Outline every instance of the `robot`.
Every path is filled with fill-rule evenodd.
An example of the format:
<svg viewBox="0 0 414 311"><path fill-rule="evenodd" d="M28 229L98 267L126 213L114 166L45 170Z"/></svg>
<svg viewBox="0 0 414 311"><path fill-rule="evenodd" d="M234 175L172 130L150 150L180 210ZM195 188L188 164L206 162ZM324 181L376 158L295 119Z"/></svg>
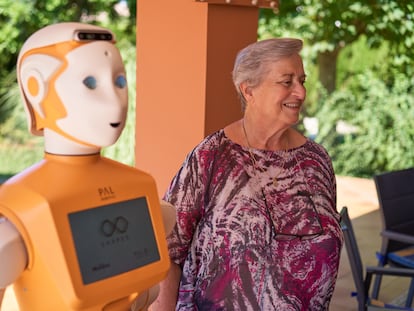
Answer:
<svg viewBox="0 0 414 311"><path fill-rule="evenodd" d="M6 181L0 188L0 289L12 284L21 311L76 310L88 311L145 310L156 298L159 282L167 275L170 264L165 237L175 224L175 212L172 206L159 200L154 179L147 173L101 156L101 148L114 144L122 132L126 119L128 98L126 77L122 58L115 44L115 36L109 29L81 23L57 23L41 29L28 38L18 55L17 78L28 119L29 131L35 135L43 135L45 155L42 160Z"/></svg>

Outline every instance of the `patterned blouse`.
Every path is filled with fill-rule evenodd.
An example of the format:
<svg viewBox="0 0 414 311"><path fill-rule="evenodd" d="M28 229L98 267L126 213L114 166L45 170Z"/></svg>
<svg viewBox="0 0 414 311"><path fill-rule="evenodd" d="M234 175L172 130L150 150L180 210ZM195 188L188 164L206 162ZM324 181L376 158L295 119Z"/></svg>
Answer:
<svg viewBox="0 0 414 311"><path fill-rule="evenodd" d="M177 207L177 224L167 239L171 260L181 266L182 273L176 310L280 310L284 311L297 310L328 310L336 281L342 244L343 240L336 208L336 183L330 158L324 148L309 139L302 146L284 151L270 151L247 148L233 142L225 136L223 129L204 139L188 156L167 190L164 199Z"/></svg>

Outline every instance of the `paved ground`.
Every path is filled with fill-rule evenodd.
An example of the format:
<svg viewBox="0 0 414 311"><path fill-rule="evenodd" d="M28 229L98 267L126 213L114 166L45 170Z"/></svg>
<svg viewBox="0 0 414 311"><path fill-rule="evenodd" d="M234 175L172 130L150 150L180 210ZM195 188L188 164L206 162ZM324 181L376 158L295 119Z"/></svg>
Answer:
<svg viewBox="0 0 414 311"><path fill-rule="evenodd" d="M365 265L377 265L376 253L380 248L381 241L380 232L382 228L382 224L376 192L375 185L373 180L344 177L338 177L338 211L344 206L347 206L352 219L353 225L362 259ZM331 305L331 310L336 311L357 311L356 297L351 297L351 293L355 290L353 279L346 252L345 246L342 251L340 264L339 275ZM384 277L382 282L380 294L379 298L385 302L391 302L400 306L404 303L409 282L408 278Z"/></svg>

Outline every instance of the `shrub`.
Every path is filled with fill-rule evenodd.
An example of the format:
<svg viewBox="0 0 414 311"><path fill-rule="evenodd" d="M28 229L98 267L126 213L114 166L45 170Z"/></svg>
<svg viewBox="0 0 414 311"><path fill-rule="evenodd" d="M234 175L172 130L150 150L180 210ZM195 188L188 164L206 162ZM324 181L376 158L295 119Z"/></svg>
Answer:
<svg viewBox="0 0 414 311"><path fill-rule="evenodd" d="M396 74L392 82L380 80L374 72L367 71L348 78L341 87L330 95L325 95L319 105L320 109L315 113L319 121L319 132L316 140L324 145L332 157L336 173L340 175L346 175L364 177L371 177L375 174L382 172L410 167L414 165L414 79L401 74ZM343 133L338 133L337 126L341 120L355 130Z"/></svg>

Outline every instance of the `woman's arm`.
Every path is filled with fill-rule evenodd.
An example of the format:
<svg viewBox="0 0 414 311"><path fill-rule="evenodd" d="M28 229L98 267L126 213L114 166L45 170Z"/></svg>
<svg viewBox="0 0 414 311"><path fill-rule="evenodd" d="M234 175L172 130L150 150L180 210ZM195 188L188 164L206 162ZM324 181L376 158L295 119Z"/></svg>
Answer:
<svg viewBox="0 0 414 311"><path fill-rule="evenodd" d="M182 272L180 266L174 263L171 263L171 267L167 276L160 284L160 291L158 296L149 309L151 311L174 311L176 305L178 293L179 284Z"/></svg>

